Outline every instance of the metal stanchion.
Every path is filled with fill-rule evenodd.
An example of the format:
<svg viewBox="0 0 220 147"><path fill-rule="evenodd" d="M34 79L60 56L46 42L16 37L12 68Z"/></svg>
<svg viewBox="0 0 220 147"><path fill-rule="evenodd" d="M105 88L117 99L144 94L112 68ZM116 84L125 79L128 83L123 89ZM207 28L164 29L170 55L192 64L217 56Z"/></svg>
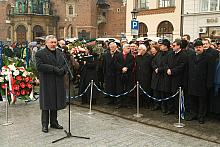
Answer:
<svg viewBox="0 0 220 147"><path fill-rule="evenodd" d="M91 81L91 85L90 94L90 106L88 114L91 114L89 115L94 114L92 111L92 99L93 91L93 87L94 83L92 79Z"/></svg>
<svg viewBox="0 0 220 147"><path fill-rule="evenodd" d="M178 123L174 123L174 126L178 128L181 128L185 126L185 124L181 123L181 102L182 90L180 86L179 89L179 117L178 115L179 119Z"/></svg>
<svg viewBox="0 0 220 147"><path fill-rule="evenodd" d="M6 85L6 90L5 91L6 95L5 93L6 98L6 102L5 100L6 106L6 122L1 125L6 126L13 124L12 122L8 121L8 101L7 88L7 83Z"/></svg>
<svg viewBox="0 0 220 147"><path fill-rule="evenodd" d="M137 113L132 116L137 117L138 117L138 118L143 116L143 114L140 114L139 111L139 82L137 80Z"/></svg>

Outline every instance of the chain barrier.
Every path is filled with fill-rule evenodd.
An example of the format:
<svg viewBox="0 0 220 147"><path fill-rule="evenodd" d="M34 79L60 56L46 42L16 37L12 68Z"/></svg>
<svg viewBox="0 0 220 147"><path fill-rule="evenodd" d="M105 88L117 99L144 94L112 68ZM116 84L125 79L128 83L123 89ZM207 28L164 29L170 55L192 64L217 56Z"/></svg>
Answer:
<svg viewBox="0 0 220 147"><path fill-rule="evenodd" d="M87 91L88 89L91 85L91 83L89 83L85 90L84 91L84 92L79 95L72 97L70 98L72 99L76 99L83 96Z"/></svg>
<svg viewBox="0 0 220 147"><path fill-rule="evenodd" d="M159 102L164 101L171 99L175 97L179 94L180 91L179 90L176 92L177 93L171 96L166 98L158 99L149 95L141 86L140 84L139 86L143 93L149 97L150 98L154 100Z"/></svg>
<svg viewBox="0 0 220 147"><path fill-rule="evenodd" d="M126 95L129 93L131 93L133 90L134 92L134 90L137 86L136 84L131 90L121 94L117 95L109 94L100 89L94 82L94 85L98 91L103 93L105 95L118 98L118 97Z"/></svg>

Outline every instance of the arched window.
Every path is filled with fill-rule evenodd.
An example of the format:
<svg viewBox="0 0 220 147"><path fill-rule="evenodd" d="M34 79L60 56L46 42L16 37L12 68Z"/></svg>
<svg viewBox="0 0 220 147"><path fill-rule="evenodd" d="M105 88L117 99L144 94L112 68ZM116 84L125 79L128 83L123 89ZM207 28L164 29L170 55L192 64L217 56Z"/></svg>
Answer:
<svg viewBox="0 0 220 147"><path fill-rule="evenodd" d="M71 4L69 7L69 15L73 15L73 6Z"/></svg>
<svg viewBox="0 0 220 147"><path fill-rule="evenodd" d="M35 37L40 37L44 35L43 28L42 26L38 25L37 25L33 27L33 39L35 39Z"/></svg>
<svg viewBox="0 0 220 147"><path fill-rule="evenodd" d="M170 39L168 40L173 40L173 33L174 29L172 23L171 23L168 21L164 21L162 22L158 25L157 32L157 36L163 38Z"/></svg>
<svg viewBox="0 0 220 147"><path fill-rule="evenodd" d="M138 32L139 37L147 37L148 35L147 36L148 29L146 25L147 24L145 24L141 22L140 24L139 22L139 34Z"/></svg>
<svg viewBox="0 0 220 147"><path fill-rule="evenodd" d="M26 34L27 30L25 26L23 25L19 25L16 29L17 37L17 41L20 42L25 42L26 40Z"/></svg>

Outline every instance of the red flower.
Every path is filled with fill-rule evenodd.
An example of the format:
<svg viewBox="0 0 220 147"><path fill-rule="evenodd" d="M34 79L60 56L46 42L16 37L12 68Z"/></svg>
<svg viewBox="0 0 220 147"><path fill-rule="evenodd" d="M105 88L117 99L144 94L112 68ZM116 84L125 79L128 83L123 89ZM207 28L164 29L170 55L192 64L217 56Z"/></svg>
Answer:
<svg viewBox="0 0 220 147"><path fill-rule="evenodd" d="M29 82L33 82L33 80L30 76L29 81Z"/></svg>
<svg viewBox="0 0 220 147"><path fill-rule="evenodd" d="M19 74L17 77L16 75L16 80L21 81L22 79L22 78Z"/></svg>
<svg viewBox="0 0 220 147"><path fill-rule="evenodd" d="M29 95L31 93L28 91L26 91L26 94Z"/></svg>
<svg viewBox="0 0 220 147"><path fill-rule="evenodd" d="M8 88L7 95L10 95L10 92Z"/></svg>
<svg viewBox="0 0 220 147"><path fill-rule="evenodd" d="M25 87L25 83L23 82L21 82L20 85L21 88L24 88Z"/></svg>
<svg viewBox="0 0 220 147"><path fill-rule="evenodd" d="M17 96L20 96L20 92L18 90L16 93Z"/></svg>
<svg viewBox="0 0 220 147"><path fill-rule="evenodd" d="M21 95L25 95L26 93L26 91L25 90L21 90Z"/></svg>
<svg viewBox="0 0 220 147"><path fill-rule="evenodd" d="M28 83L27 82L26 87L28 87L30 90L32 87L32 85Z"/></svg>
<svg viewBox="0 0 220 147"><path fill-rule="evenodd" d="M7 84L5 83L4 83L1 85L2 89L5 89Z"/></svg>
<svg viewBox="0 0 220 147"><path fill-rule="evenodd" d="M15 90L19 90L19 85L14 85L13 88Z"/></svg>
<svg viewBox="0 0 220 147"><path fill-rule="evenodd" d="M25 77L24 79L26 83L29 81L29 77Z"/></svg>

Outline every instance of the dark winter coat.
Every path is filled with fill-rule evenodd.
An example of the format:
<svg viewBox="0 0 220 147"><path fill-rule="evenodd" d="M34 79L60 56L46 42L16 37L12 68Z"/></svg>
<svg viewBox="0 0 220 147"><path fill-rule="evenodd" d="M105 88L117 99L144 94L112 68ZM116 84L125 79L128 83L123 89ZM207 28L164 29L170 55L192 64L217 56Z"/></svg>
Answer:
<svg viewBox="0 0 220 147"><path fill-rule="evenodd" d="M185 68L187 61L187 54L183 51L181 49L181 51L177 53L173 52L169 55L168 60L168 67L171 71L171 76L170 74L171 80L171 92L173 93L178 92L176 91L180 88L178 87L184 88L184 75L186 67Z"/></svg>
<svg viewBox="0 0 220 147"><path fill-rule="evenodd" d="M151 90L151 86L152 70L152 65L151 67L152 60L152 56L151 56L147 53L142 56L137 56L136 59L136 77L138 82L139 80L139 83L145 91L149 93Z"/></svg>
<svg viewBox="0 0 220 147"><path fill-rule="evenodd" d="M208 88L211 88L213 84L212 77L213 76L212 65L214 64L211 59L210 55L205 52L200 55L198 55L199 57L196 56L196 53L190 55L188 59L190 60L188 63L188 93L189 95L198 96L207 96Z"/></svg>
<svg viewBox="0 0 220 147"><path fill-rule="evenodd" d="M65 72L60 75L59 73L59 75L55 72L54 67L62 67L66 72L66 67L64 59L61 51L57 50L55 51L56 53L56 58L54 55L47 47L43 49L38 51L35 56L36 58L36 66L40 76L40 98L39 96L40 108L43 110L59 110L65 108L66 104L66 95L64 85L64 78Z"/></svg>
<svg viewBox="0 0 220 147"><path fill-rule="evenodd" d="M168 63L168 58L171 51L167 51L165 52L159 51L153 59L152 64L153 71L152 75L151 88L158 91L169 93L171 92L171 80L170 76L167 75ZM155 72L155 71L158 67L158 73Z"/></svg>
<svg viewBox="0 0 220 147"><path fill-rule="evenodd" d="M105 87L105 91L108 93L112 94L116 94L116 70L115 59L118 53L119 55L119 52L117 51L115 52L113 58L112 55L111 56L110 51L107 51L103 56L103 71Z"/></svg>
<svg viewBox="0 0 220 147"><path fill-rule="evenodd" d="M125 62L123 58L123 54L122 52L118 54L117 53L115 61L116 69L116 80L117 78L116 82L117 94L120 94L126 92L132 88L132 70L133 60L133 56L131 54L127 54ZM128 69L126 73L122 73L122 69L123 67L127 67Z"/></svg>

